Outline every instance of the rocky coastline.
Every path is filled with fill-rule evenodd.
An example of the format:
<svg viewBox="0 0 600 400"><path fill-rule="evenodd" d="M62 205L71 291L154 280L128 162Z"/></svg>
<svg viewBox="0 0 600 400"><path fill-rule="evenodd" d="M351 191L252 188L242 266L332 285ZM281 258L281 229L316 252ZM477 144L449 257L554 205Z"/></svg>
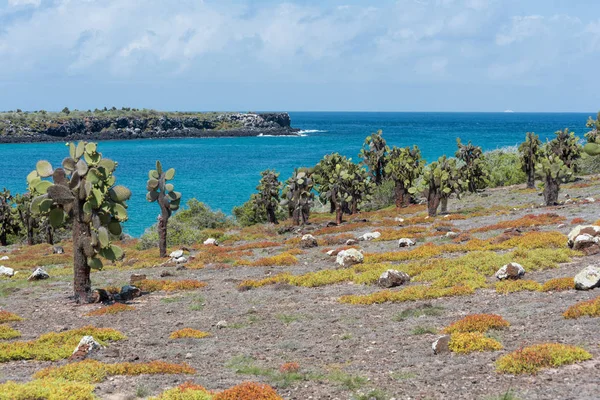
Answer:
<svg viewBox="0 0 600 400"><path fill-rule="evenodd" d="M118 140L172 138L244 137L267 136L296 136L300 130L291 127L291 120L288 113L198 113L194 114L174 113L162 113L153 111L148 115L98 115L87 113L80 116L61 116L57 114L44 114L34 117L29 115L25 118L13 118L14 114L0 114L0 143L63 142L77 140Z"/></svg>

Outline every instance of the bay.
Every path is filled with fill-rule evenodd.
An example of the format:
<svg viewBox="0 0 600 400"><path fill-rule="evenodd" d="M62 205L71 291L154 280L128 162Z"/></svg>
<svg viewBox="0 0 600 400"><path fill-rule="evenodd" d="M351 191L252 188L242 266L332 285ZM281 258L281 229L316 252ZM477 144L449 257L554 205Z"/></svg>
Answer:
<svg viewBox="0 0 600 400"><path fill-rule="evenodd" d="M197 139L155 139L100 142L99 150L103 155L118 162L117 183L129 187L133 193L129 206L130 219L125 225L125 231L134 236L140 236L146 228L156 222L158 206L145 200L147 174L158 158L166 168L176 168L175 188L183 193L184 200L194 197L216 209L220 209L229 214L234 206L242 204L256 188L262 170L274 169L281 173L280 179L285 180L295 167L315 165L326 153L338 152L358 161L358 153L366 136L379 129L383 130L384 137L390 146L419 146L426 160L431 161L444 154L454 156L457 136L464 142L470 141L488 151L521 143L527 131L537 132L542 140L551 139L556 130L568 128L583 138L587 117L596 113L442 113L312 112L290 112L293 127L302 129L302 136L294 137L209 138ZM25 192L26 188L26 175L35 168L36 160L45 159L57 167L69 152L63 143L35 143L31 144L0 144L0 188L5 187L15 193Z"/></svg>

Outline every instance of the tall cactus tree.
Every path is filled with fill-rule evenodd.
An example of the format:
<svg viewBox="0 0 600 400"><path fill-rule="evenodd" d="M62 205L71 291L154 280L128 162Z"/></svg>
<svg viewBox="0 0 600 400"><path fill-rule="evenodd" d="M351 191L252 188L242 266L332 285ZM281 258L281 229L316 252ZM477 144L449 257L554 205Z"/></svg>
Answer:
<svg viewBox="0 0 600 400"><path fill-rule="evenodd" d="M15 217L15 213L12 204L14 200L9 190L8 191L5 187L4 190L0 192L0 245L5 246L8 244L8 235L13 234L17 234L19 230L17 221Z"/></svg>
<svg viewBox="0 0 600 400"><path fill-rule="evenodd" d="M600 111L595 120L590 117L589 118L586 125L587 127L593 129L585 135L587 142L583 149L588 155L592 156L596 156L600 155Z"/></svg>
<svg viewBox="0 0 600 400"><path fill-rule="evenodd" d="M122 232L121 223L128 219L126 202L131 196L130 190L123 186L116 186L115 172L117 163L107 158L103 158L101 153L97 151L97 144L82 141L77 144L69 143L69 156L62 161L62 168L54 169L48 161L38 161L35 170L30 173L28 180L39 195L32 199L30 208L33 214L47 213L52 228L58 228L70 222L72 226L73 244L74 286L74 296L77 303L100 301L99 296L91 291L90 269L101 269L103 265L102 258L112 261L123 258L123 250L112 243L112 237L118 237ZM52 182L45 179L52 177Z"/></svg>
<svg viewBox="0 0 600 400"><path fill-rule="evenodd" d="M367 166L371 175L373 176L376 185L380 185L385 177L385 169L387 154L389 150L385 140L382 136L382 130L378 130L376 133L372 133L371 135L366 137L363 147L360 151L359 156Z"/></svg>
<svg viewBox="0 0 600 400"><path fill-rule="evenodd" d="M472 193L476 193L478 189L482 189L486 187L487 183L488 173L485 166L485 162L482 149L478 146L474 146L470 141L466 145L461 143L460 138L457 138L457 143L458 149L454 156L465 164L460 167L460 171L467 183L468 190Z"/></svg>
<svg viewBox="0 0 600 400"><path fill-rule="evenodd" d="M45 210L40 210L34 218L36 219L38 226L39 230L45 234L47 244L54 244L54 231L55 229L50 222L49 218L49 214L52 209L43 209ZM37 183L39 176L36 171L32 171L27 177L28 192L27 196L32 199L44 194L44 192L41 192L36 189L36 185L31 183Z"/></svg>
<svg viewBox="0 0 600 400"><path fill-rule="evenodd" d="M442 212L446 212L448 198L453 194L459 196L466 189L466 182L462 180L461 175L457 167L456 159L447 159L446 156L442 156L437 161L427 165L424 169L422 178L418 181L416 186L410 188L408 193L414 193L421 192L427 198L428 206L428 215L432 217L437 215L438 208L442 203Z"/></svg>
<svg viewBox="0 0 600 400"><path fill-rule="evenodd" d="M174 190L174 185L167 182L173 179L175 175L175 169L171 168L164 172L161 162L156 160L156 170L149 170L149 179L147 183L147 188L148 192L146 197L149 202L157 202L160 207L161 213L158 219L159 247L160 257L167 257L167 228L168 220L174 211L178 210L181 202L181 193Z"/></svg>
<svg viewBox="0 0 600 400"><path fill-rule="evenodd" d="M282 185L278 178L279 174L271 170L266 170L261 172L262 177L259 184L256 188L259 193L251 198L253 203L256 208L265 212L266 212L268 223L278 224L276 213L280 205L280 191Z"/></svg>
<svg viewBox="0 0 600 400"><path fill-rule="evenodd" d="M351 161L348 165L348 173L352 178L347 188L347 192L349 196L349 201L347 202L348 208L347 212L350 214L356 214L359 210L361 203L371 200L374 189L374 184L369 175L362 165L356 164Z"/></svg>
<svg viewBox="0 0 600 400"><path fill-rule="evenodd" d="M341 225L344 211L344 203L349 204L353 199L350 192L353 185L354 175L350 170L350 164L353 164L351 160L337 153L332 153L324 157L315 167L313 176L317 190L324 201L329 202L336 215L336 223Z"/></svg>
<svg viewBox="0 0 600 400"><path fill-rule="evenodd" d="M579 138L572 132L570 132L567 127L566 129L555 132L556 137L546 144L548 151L552 152L562 160L566 167L570 169L574 172L577 172L578 167L576 162L581 156L581 146L579 143Z"/></svg>
<svg viewBox="0 0 600 400"><path fill-rule="evenodd" d="M22 227L25 230L27 243L29 245L35 245L34 234L38 224L38 220L33 214L30 209L31 203L31 193L26 193L24 194L17 194L14 198L14 202L16 205L16 209L19 220Z"/></svg>
<svg viewBox="0 0 600 400"><path fill-rule="evenodd" d="M536 167L536 170L539 176L543 179L544 185L544 189L543 194L546 206L552 206L558 204L558 199L561 181L571 176L573 172L562 160L562 159L552 152L550 150L546 155L542 157Z"/></svg>
<svg viewBox="0 0 600 400"><path fill-rule="evenodd" d="M521 167L527 176L527 188L531 189L535 189L536 164L538 164L542 156L542 144L539 138L539 136L532 132L527 132L525 141L519 145L518 149L521 163Z"/></svg>
<svg viewBox="0 0 600 400"><path fill-rule="evenodd" d="M304 225L308 222L310 211L314 197L312 190L314 185L312 177L312 170L307 168L295 169L291 177L286 181L286 185L283 191L283 198L281 205L287 207L289 215L292 219L294 225Z"/></svg>
<svg viewBox="0 0 600 400"><path fill-rule="evenodd" d="M414 185L417 179L421 174L423 170L425 161L421 157L421 153L416 144L412 149L409 147L401 148L393 147L389 153L387 165L385 166L386 175L394 181L395 187L395 204L397 208L409 206L411 197L407 190Z"/></svg>

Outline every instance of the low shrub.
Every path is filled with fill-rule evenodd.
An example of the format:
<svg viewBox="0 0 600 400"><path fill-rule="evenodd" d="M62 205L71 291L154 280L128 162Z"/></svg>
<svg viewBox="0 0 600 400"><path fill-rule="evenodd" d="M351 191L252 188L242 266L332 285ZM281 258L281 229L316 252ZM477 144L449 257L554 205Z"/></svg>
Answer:
<svg viewBox="0 0 600 400"><path fill-rule="evenodd" d="M93 393L95 388L94 385L80 382L72 382L61 379L44 379L23 383L18 383L10 381L0 385L0 400L31 400L35 399L54 400L96 400L97 398Z"/></svg>
<svg viewBox="0 0 600 400"><path fill-rule="evenodd" d="M85 316L94 316L111 315L116 314L122 312L135 310L135 307L120 303L115 303L87 313L86 312Z"/></svg>
<svg viewBox="0 0 600 400"><path fill-rule="evenodd" d="M526 182L527 177L521 168L520 158L516 147L508 147L501 149L490 151L484 153L484 160L486 168L488 172L488 183L489 187L496 187L520 184Z"/></svg>
<svg viewBox="0 0 600 400"><path fill-rule="evenodd" d="M204 338L210 336L210 333L197 330L190 328L183 328L185 329L178 330L171 333L169 337L170 339L189 338L198 338L196 339Z"/></svg>
<svg viewBox="0 0 600 400"><path fill-rule="evenodd" d="M549 368L558 367L565 364L570 364L587 360L592 358L591 354L579 347L555 343L548 343L529 346L515 351L501 357L496 363L496 367L499 372L514 374L521 374L526 373L533 374L544 368Z"/></svg>
<svg viewBox="0 0 600 400"><path fill-rule="evenodd" d="M456 332L451 335L449 345L449 349L453 352L463 354L471 353L476 351L480 352L485 351L495 351L500 350L503 348L501 344L494 339L486 337L482 332Z"/></svg>
<svg viewBox="0 0 600 400"><path fill-rule="evenodd" d="M0 340L6 340L16 338L21 336L21 333L17 330L14 329L7 325L0 325Z"/></svg>
<svg viewBox="0 0 600 400"><path fill-rule="evenodd" d="M475 290L466 286L455 286L448 288L433 288L426 286L413 286L397 291L385 290L366 295L351 295L343 296L339 299L340 303L370 305L368 304L378 304L386 302L400 302L439 298L443 297L462 296L473 294Z"/></svg>
<svg viewBox="0 0 600 400"><path fill-rule="evenodd" d="M212 400L213 396L211 392L204 388L203 386L187 382L176 387L165 391L157 397L153 397L149 400Z"/></svg>
<svg viewBox="0 0 600 400"><path fill-rule="evenodd" d="M569 307L563 314L564 317L568 319L575 319L586 316L591 317L600 317L600 296L590 300L579 302Z"/></svg>
<svg viewBox="0 0 600 400"><path fill-rule="evenodd" d="M557 278L551 279L545 282L542 286L541 291L546 292L553 291L551 292L560 291L564 291L568 290L575 289L574 278L570 277L566 277L564 278Z"/></svg>
<svg viewBox="0 0 600 400"><path fill-rule="evenodd" d="M501 316L493 314L472 314L474 315L469 315L453 323L444 329L444 333L450 334L455 333L479 332L484 333L491 329L501 329L510 326L510 323L502 318Z"/></svg>
<svg viewBox="0 0 600 400"><path fill-rule="evenodd" d="M506 294L521 291L542 291L542 285L535 281L531 280L526 280L520 279L518 280L509 280L501 281L496 283L496 292L503 294Z"/></svg>
<svg viewBox="0 0 600 400"><path fill-rule="evenodd" d="M0 311L0 323L10 322L17 321L21 321L24 319L19 316L13 313L6 311Z"/></svg>
<svg viewBox="0 0 600 400"><path fill-rule="evenodd" d="M178 281L164 280L160 280L146 279L138 282L138 287L143 291L150 292L161 291L161 290L169 292L172 291L177 291L192 290L204 287L207 283L195 280L182 280Z"/></svg>
<svg viewBox="0 0 600 400"><path fill-rule="evenodd" d="M245 382L214 395L213 400L283 400L283 398L277 394L275 390L269 385L252 382Z"/></svg>

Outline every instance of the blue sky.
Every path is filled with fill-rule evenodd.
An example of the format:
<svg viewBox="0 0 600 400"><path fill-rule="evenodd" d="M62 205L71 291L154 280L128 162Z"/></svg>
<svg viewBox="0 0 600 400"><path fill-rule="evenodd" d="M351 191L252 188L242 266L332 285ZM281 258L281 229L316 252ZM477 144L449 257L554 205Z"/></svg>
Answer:
<svg viewBox="0 0 600 400"><path fill-rule="evenodd" d="M0 110L20 108L24 110L134 106L167 110L301 110L430 111L571 111L594 112L600 109L600 85L596 72L600 63L600 2L591 0L417 0L380 1L336 0L283 1L267 0L0 0Z"/></svg>

